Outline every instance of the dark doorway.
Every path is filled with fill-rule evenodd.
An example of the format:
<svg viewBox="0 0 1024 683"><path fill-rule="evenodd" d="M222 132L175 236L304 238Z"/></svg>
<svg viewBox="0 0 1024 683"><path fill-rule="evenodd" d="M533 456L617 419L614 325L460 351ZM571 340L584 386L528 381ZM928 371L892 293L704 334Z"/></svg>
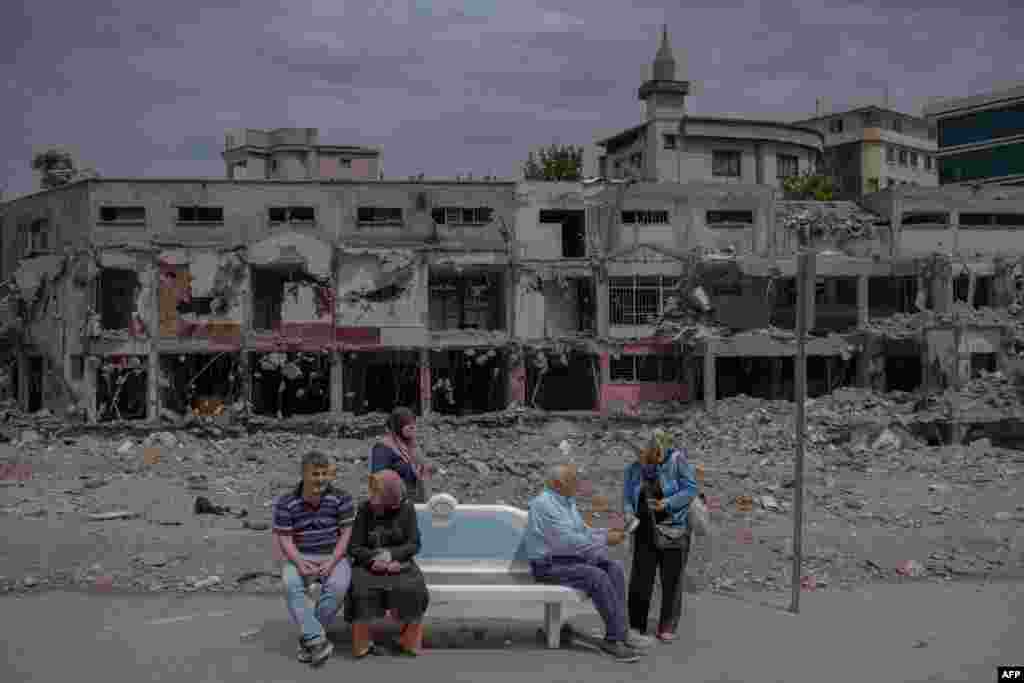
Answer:
<svg viewBox="0 0 1024 683"><path fill-rule="evenodd" d="M496 349L472 349L454 350L431 353L432 408L439 413L457 415L475 414L502 410L506 404L506 384L504 354Z"/></svg>
<svg viewBox="0 0 1024 683"><path fill-rule="evenodd" d="M587 256L585 224L585 210L540 210L539 215L539 222L543 224L561 224L561 252L562 258L583 258Z"/></svg>
<svg viewBox="0 0 1024 683"><path fill-rule="evenodd" d="M39 356L29 358L28 376L27 381L28 386L27 407L28 412L33 413L42 409L43 405L44 358Z"/></svg>
<svg viewBox="0 0 1024 683"><path fill-rule="evenodd" d="M330 409L330 359L327 353L268 353L255 355L252 367L252 401L254 414L271 415L285 418L295 415L303 415L325 412Z"/></svg>
<svg viewBox="0 0 1024 683"><path fill-rule="evenodd" d="M567 354L545 353L546 361L535 362L537 353L529 354L527 364L527 399L532 399L537 408L552 411L593 411L597 405L597 387L596 383L597 363L596 356L577 352Z"/></svg>
<svg viewBox="0 0 1024 683"><path fill-rule="evenodd" d="M920 355L887 355L885 361L885 375L886 379L885 388L887 392L896 391L911 392L917 390L921 385L923 378L923 373Z"/></svg>
<svg viewBox="0 0 1024 683"><path fill-rule="evenodd" d="M390 413L396 406L407 406L417 413L421 412L418 351L384 351L380 352L350 352L345 355L344 370L344 410L359 415L373 412Z"/></svg>
<svg viewBox="0 0 1024 683"><path fill-rule="evenodd" d="M131 320L135 310L135 299L139 284L137 273L132 270L112 268L103 268L100 274L99 283L99 293L101 324L103 329L114 330L128 329L131 325Z"/></svg>

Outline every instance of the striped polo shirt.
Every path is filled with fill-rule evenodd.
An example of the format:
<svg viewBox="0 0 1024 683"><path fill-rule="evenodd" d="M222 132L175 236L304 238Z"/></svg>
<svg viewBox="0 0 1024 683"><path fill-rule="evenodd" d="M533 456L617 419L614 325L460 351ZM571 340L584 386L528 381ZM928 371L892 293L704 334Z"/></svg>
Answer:
<svg viewBox="0 0 1024 683"><path fill-rule="evenodd" d="M302 487L301 483L294 491L280 496L275 504L273 518L273 531L278 534L291 535L299 552L311 554L329 554L333 552L339 539L341 529L353 525L356 513L353 498L343 491L332 487L327 487L321 496L319 506L314 506L302 498Z"/></svg>

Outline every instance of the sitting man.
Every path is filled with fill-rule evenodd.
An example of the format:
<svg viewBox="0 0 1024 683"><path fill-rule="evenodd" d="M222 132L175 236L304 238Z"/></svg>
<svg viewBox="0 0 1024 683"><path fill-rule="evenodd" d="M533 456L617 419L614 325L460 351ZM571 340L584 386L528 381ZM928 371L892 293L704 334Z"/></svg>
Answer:
<svg viewBox="0 0 1024 683"><path fill-rule="evenodd" d="M302 481L293 492L282 495L276 502L273 517L273 532L285 560L282 569L287 604L292 620L301 631L298 660L315 665L321 664L333 653L333 645L326 637L325 629L332 623L350 586L351 566L346 554L355 518L355 507L352 496L329 485L334 473L330 457L320 451L311 451L302 458ZM305 591L308 585L318 580L322 585L315 612L307 602Z"/></svg>
<svg viewBox="0 0 1024 683"><path fill-rule="evenodd" d="M551 468L546 489L529 503L529 519L525 536L526 549L532 574L537 581L562 585L583 591L594 603L605 623L606 635L600 648L620 662L636 662L639 658L637 649L650 645L651 640L627 629L625 573L621 563L608 558L608 546L623 543L625 531L616 529L602 530L589 528L581 518L574 499L577 488L577 473L574 465L556 465Z"/></svg>

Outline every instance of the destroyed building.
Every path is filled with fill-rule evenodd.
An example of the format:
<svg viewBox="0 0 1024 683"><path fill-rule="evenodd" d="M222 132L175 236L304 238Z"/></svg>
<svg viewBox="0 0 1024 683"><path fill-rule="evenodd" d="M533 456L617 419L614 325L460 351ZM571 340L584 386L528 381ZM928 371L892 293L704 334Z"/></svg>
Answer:
<svg viewBox="0 0 1024 683"><path fill-rule="evenodd" d="M449 414L495 411L517 402L548 410L631 411L643 403L705 401L741 393L768 398L793 397L796 248L803 243L817 248L816 328L807 345L810 396L853 384L886 390L940 387L998 368L1020 353L1024 192L1015 189L897 188L870 195L863 204L782 201L770 186L709 183L510 183L350 181L194 181L91 179L8 202L3 213L5 388L24 410L51 409L97 421L243 412L282 417L310 413L386 411L398 404Z"/></svg>

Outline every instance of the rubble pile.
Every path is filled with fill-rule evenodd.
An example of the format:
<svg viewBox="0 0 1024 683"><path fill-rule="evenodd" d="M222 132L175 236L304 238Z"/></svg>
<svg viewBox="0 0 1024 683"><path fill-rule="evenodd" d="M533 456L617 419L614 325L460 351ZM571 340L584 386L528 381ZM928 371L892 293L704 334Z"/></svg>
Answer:
<svg viewBox="0 0 1024 683"><path fill-rule="evenodd" d="M207 421L174 431L82 431L71 434L40 425L50 418L12 415L12 444L0 444L0 522L9 549L0 583L4 590L32 590L68 585L96 590L185 591L276 591L278 579L269 537L273 498L296 485L301 454L315 447L335 454L338 484L360 498L365 491L368 451L385 420L381 415L235 424ZM418 431L423 452L436 471L430 489L448 492L464 503L502 503L522 507L542 488L548 463L569 458L581 468L580 506L598 526L608 524L620 506L623 470L635 457L633 449L655 425L666 428L700 468L715 530L713 537L696 539L690 561L691 588L718 590L786 590L789 582L793 497L794 411L792 403L737 397L721 400L710 413L695 406L683 412L618 419L599 417L570 419L522 409L464 418L436 417L421 420ZM805 570L809 587L851 587L868 581L1011 575L1022 568L1020 524L1024 519L1019 493L1024 454L993 447L986 438L967 446L928 447L912 434L916 396L845 389L807 402ZM1006 397L1006 380L991 375L963 389L969 395Z"/></svg>

